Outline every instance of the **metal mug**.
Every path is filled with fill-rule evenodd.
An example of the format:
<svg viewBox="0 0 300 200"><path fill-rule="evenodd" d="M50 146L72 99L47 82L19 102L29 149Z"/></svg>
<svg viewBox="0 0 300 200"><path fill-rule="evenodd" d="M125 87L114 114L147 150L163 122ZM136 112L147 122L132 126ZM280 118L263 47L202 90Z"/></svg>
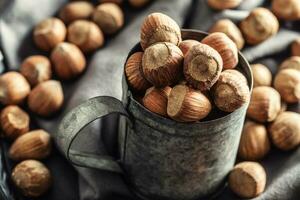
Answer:
<svg viewBox="0 0 300 200"><path fill-rule="evenodd" d="M59 127L57 142L64 154L73 164L88 167L120 173L124 173L125 178L134 192L138 196L144 199L192 200L202 198L212 194L225 183L226 177L234 165L246 111L248 104L233 112L214 116L219 118L206 121L193 123L180 123L157 115L149 111L133 98L132 94L128 88L126 80L123 75L123 98L122 102L112 97L102 96L90 99L69 112L62 121ZM71 146L80 130L95 120L112 113L118 113L126 117L120 119L119 136L119 144L120 160L116 161L113 157L88 154L72 150ZM250 90L252 88L252 75L248 62L239 52L239 63L237 67L247 78ZM195 30L182 30L182 38L187 39L194 39L199 41L208 34ZM129 54L130 55L142 49L138 43Z"/></svg>

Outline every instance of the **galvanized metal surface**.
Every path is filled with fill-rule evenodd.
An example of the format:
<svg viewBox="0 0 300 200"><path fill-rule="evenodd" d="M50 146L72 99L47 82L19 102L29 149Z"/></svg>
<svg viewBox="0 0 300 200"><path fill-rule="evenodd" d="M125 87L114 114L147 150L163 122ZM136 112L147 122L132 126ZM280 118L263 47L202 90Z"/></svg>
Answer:
<svg viewBox="0 0 300 200"><path fill-rule="evenodd" d="M124 174L133 191L144 198L159 200L159 199L178 200L187 200L198 199L211 194L224 183L228 173L234 165L247 105L229 114L216 115L217 119L209 121L193 123L179 123L169 119L164 118L152 113L146 109L135 100L133 98L124 78L123 84L124 88L123 103L126 109L122 108L120 102L113 98L96 97L79 106L65 117L59 129L59 138L57 142L70 161L78 165L119 172L116 162L109 158L93 155L88 155L77 152L70 151L71 145L77 134L82 128L92 121L112 112L118 112L126 116L130 115L132 126L128 126L128 122L125 122L123 118L120 123L119 140L121 157L120 164ZM239 55L240 61L238 68L241 72L245 74L252 89L252 79L249 65L242 55ZM189 30L182 30L183 38L195 39L200 40L206 35L202 32ZM138 44L129 54L141 50Z"/></svg>

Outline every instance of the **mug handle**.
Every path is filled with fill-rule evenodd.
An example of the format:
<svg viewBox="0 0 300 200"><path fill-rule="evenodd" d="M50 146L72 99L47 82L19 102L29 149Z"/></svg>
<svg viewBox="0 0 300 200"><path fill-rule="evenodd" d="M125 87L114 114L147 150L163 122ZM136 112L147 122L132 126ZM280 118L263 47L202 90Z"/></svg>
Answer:
<svg viewBox="0 0 300 200"><path fill-rule="evenodd" d="M124 107L122 102L114 97L104 96L99 96L90 99L79 105L66 114L60 123L56 137L56 142L66 157L72 164L83 167L87 167L119 173L124 173L118 161L114 158L110 156L91 154L93 153L86 153L74 150L71 147L77 136L82 129L95 120L103 117L113 113L117 113L126 117L130 127L132 125L127 112Z"/></svg>

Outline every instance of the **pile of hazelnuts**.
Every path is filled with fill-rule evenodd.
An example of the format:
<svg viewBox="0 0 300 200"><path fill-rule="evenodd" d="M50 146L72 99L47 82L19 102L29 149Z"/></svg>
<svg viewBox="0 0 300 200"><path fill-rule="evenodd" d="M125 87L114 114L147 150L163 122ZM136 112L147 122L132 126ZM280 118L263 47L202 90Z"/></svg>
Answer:
<svg viewBox="0 0 300 200"><path fill-rule="evenodd" d="M150 111L164 117L168 117L179 122L195 122L206 118L214 107L212 101L221 110L225 112L232 112L246 104L249 101L250 93L247 81L245 77L242 73L235 69L238 63L238 49L232 40L225 33L213 33L205 37L202 41L190 40L182 40L180 28L176 22L168 16L161 13L152 13L146 17L142 25L140 42L143 52L136 52L129 57L125 65L125 72L130 89L137 95L143 95L142 104Z"/></svg>
<svg viewBox="0 0 300 200"><path fill-rule="evenodd" d="M267 156L271 149L272 144L277 148L284 151L288 151L294 149L300 145L300 113L294 112L286 111L288 104L299 104L300 100L300 38L292 43L291 50L292 56L281 63L273 81L271 71L265 65L258 63L251 65L254 81L254 87L247 112L247 119L244 126L239 147L238 157L245 162L238 163L229 175L229 186L236 194L243 198L252 198L259 195L264 191L266 184L266 173L263 167L257 162ZM279 26L278 19L291 21L300 19L300 5L298 1L292 0L273 0L271 4L271 9L263 8L256 8L250 12L249 16L242 20L239 27L228 19L223 19L219 20L210 28L209 32L222 32L226 34L235 42L239 49L243 48L245 44L254 45L260 44L270 38L278 32ZM217 10L231 9L237 7L243 0L207 0L208 5Z"/></svg>
<svg viewBox="0 0 300 200"><path fill-rule="evenodd" d="M14 168L11 177L13 182L25 197L37 197L43 195L50 187L52 183L51 174L49 170L41 161L50 155L52 147L51 136L44 130L30 130L30 116L25 110L28 108L31 112L42 117L48 117L52 116L62 108L64 100L64 94L60 80L73 80L83 73L86 67L86 59L84 54L88 54L103 46L104 42L104 35L109 35L117 33L124 26L124 15L120 6L124 3L120 0L102 0L95 9L94 5L86 1L79 1L68 3L59 11L58 18L54 17L46 19L37 24L33 31L33 37L35 45L40 49L46 52L50 52L49 58L42 55L35 55L27 57L22 63L19 72L15 71L6 72L0 76L0 103L5 107L1 110L0 121L2 136L6 138L12 143L8 152L10 159L18 163ZM130 0L129 3L134 7L138 8L147 4L150 0ZM53 80L53 74L55 74L58 80Z"/></svg>

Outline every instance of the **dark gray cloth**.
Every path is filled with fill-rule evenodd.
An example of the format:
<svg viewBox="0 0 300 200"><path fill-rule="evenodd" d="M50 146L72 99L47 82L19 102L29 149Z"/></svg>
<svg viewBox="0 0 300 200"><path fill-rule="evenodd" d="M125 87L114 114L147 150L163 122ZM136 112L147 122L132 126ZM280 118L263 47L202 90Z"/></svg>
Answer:
<svg viewBox="0 0 300 200"><path fill-rule="evenodd" d="M268 1L258 0L244 0L243 4L236 10L227 10L220 12L214 11L208 7L205 0L157 0L144 9L139 11L126 7L126 25L120 32L107 40L104 48L100 49L90 56L86 72L74 82L64 82L65 106L61 113L50 119L35 118L36 125L46 129L51 133L55 133L62 116L75 106L89 98L100 95L108 95L121 99L121 81L125 59L130 49L138 42L140 26L144 17L151 12L162 12L169 15L186 28L200 29L206 31L217 20L223 18L229 18L237 23L247 15L251 9L260 5L268 6ZM32 27L41 20L57 13L59 7L67 1L60 0L17 0L13 1L7 0L0 2L1 18L1 44L6 63L10 70L18 69L21 61L27 56L34 54L47 54L35 48L32 39ZM50 165L55 177L55 184L53 188L45 199L79 199L84 200L129 199L133 198L122 178L116 174L85 168L75 167L78 177L78 181L73 181L77 176L66 162L60 156L57 151L46 163ZM269 156L262 161L268 175L268 183L265 193L255 199L264 200L292 200L300 198L300 170L298 162L300 155L300 150L284 153L274 149ZM247 46L242 52L250 62L260 62L268 65L274 74L278 65L283 59L289 56L288 48L292 40L299 36L297 29L297 22L281 22L281 29L277 36L257 46ZM117 116L110 116L100 122L94 122L81 133L80 138L75 146L80 150L102 154L116 154L117 150L116 138ZM226 187L221 193L218 199L239 199ZM292 105L288 109L299 110L299 105ZM62 197L56 196L59 192L66 193ZM79 187L79 198L77 191ZM67 171L71 173L63 173Z"/></svg>

